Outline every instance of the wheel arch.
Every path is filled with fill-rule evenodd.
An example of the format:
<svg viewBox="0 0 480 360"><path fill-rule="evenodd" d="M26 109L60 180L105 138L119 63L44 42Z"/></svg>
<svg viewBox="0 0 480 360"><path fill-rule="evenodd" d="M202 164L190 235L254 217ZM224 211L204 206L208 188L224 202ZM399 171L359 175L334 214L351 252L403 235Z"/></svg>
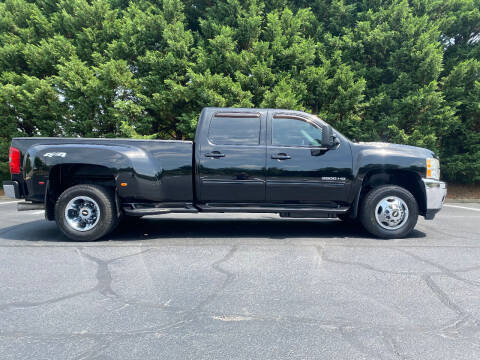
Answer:
<svg viewBox="0 0 480 360"><path fill-rule="evenodd" d="M396 185L406 189L412 194L417 202L420 215L425 215L427 206L425 188L421 178L416 172L405 170L374 170L369 172L365 175L356 195L353 207L352 215L355 219L358 215L358 210L365 195L373 188L384 185Z"/></svg>
<svg viewBox="0 0 480 360"><path fill-rule="evenodd" d="M55 220L54 209L56 201L60 195L68 188L80 184L87 184L98 185L115 190L117 173L115 170L102 165L79 163L73 163L71 164L60 164L52 167L49 172L47 188L45 194L45 215L48 220Z"/></svg>

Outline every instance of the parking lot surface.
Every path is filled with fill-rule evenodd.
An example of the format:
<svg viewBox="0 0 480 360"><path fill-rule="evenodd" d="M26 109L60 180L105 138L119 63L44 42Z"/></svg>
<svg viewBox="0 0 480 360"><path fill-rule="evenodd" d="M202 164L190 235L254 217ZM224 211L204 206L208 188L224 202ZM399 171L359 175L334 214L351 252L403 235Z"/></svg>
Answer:
<svg viewBox="0 0 480 360"><path fill-rule="evenodd" d="M282 219L275 215L224 214L198 215L169 215L147 218L124 224L104 241L81 243L69 241L57 230L55 224L44 220L42 211L16 213L14 202L1 202L0 208L0 353L2 359L460 359L480 359L480 204L448 204L432 222L421 219L411 237L397 240L374 240L364 231L336 220L302 219Z"/></svg>

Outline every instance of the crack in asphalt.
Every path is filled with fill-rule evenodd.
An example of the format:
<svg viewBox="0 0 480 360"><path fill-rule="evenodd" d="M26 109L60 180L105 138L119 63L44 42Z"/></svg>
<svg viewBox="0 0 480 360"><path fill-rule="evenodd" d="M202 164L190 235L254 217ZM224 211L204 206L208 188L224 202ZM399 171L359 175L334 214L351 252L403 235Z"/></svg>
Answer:
<svg viewBox="0 0 480 360"><path fill-rule="evenodd" d="M133 256L139 255L151 250L150 248L133 254L130 254L105 261L83 252L82 248L76 248L77 252L82 256L88 260L94 262L97 266L96 276L97 282L95 286L85 290L75 292L61 296L46 300L38 301L17 301L4 304L0 304L0 311L1 311L11 308L27 308L36 307L44 305L48 305L70 299L78 296L83 295L97 291L107 297L121 298L111 289L112 277L109 268L110 264L118 260Z"/></svg>
<svg viewBox="0 0 480 360"><path fill-rule="evenodd" d="M112 288L112 276L109 268L109 264L114 260L105 261L88 254L84 252L80 249L77 249L78 253L85 258L90 261L94 262L97 266L96 276L97 282L96 286L91 291L97 291L106 297L110 297L121 298Z"/></svg>
<svg viewBox="0 0 480 360"><path fill-rule="evenodd" d="M97 268L96 274L97 284L90 291L98 291L103 295L107 297L113 297L118 299L122 298L112 289L112 284L113 278L110 269L110 265L116 261L125 259L129 257L137 256L151 251L153 249L146 249L135 253L122 256L107 260L103 260L85 252L83 248L77 248L76 249L79 254L86 259L96 264Z"/></svg>
<svg viewBox="0 0 480 360"><path fill-rule="evenodd" d="M17 301L4 304L0 304L0 311L6 310L12 308L27 308L36 307L44 305L47 305L59 302L89 293L93 291L93 288L88 290L80 291L76 292L66 295L42 301Z"/></svg>
<svg viewBox="0 0 480 360"><path fill-rule="evenodd" d="M441 303L451 310L455 312L459 316L464 317L467 313L460 307L453 302L448 296L438 285L432 278L430 275L422 275L422 278L425 282L428 287Z"/></svg>
<svg viewBox="0 0 480 360"><path fill-rule="evenodd" d="M408 251L403 249L397 249L397 251L399 251L408 255L420 262L422 262L432 266L438 268L441 274L451 278L465 283L469 285L472 285L477 287L480 286L480 282L476 281L472 281L461 277L454 273L457 272L448 268L444 266L432 261L419 256ZM467 271L463 271L461 272L465 272Z"/></svg>
<svg viewBox="0 0 480 360"><path fill-rule="evenodd" d="M204 300L197 305L192 311L193 312L203 309L207 305L211 303L229 284L235 280L236 276L235 274L228 271L224 269L219 265L226 262L232 258L238 249L238 246L233 246L222 258L216 261L211 264L211 268L225 276L225 279L221 286L213 293Z"/></svg>
<svg viewBox="0 0 480 360"><path fill-rule="evenodd" d="M384 274L401 275L414 275L414 276L418 275L418 272L408 271L394 271L381 269L365 263L353 261L338 260L327 257L323 252L319 255L321 256L323 261L336 264L343 265L357 266L367 270Z"/></svg>
<svg viewBox="0 0 480 360"><path fill-rule="evenodd" d="M316 248L319 258L328 263L333 263L342 265L346 265L359 266L371 271L387 274L402 275L414 275L407 273L401 273L399 274L385 271L368 265L363 263L357 262L338 261L327 257L326 252L322 247L318 246L314 248ZM346 287L344 287L346 291L352 292L362 297L367 299L375 304L375 305L384 309L388 312L393 314L394 313L406 320L410 322L410 318L405 315L401 313L396 309L388 304L379 301L375 298L371 296L367 293L360 292L356 290Z"/></svg>

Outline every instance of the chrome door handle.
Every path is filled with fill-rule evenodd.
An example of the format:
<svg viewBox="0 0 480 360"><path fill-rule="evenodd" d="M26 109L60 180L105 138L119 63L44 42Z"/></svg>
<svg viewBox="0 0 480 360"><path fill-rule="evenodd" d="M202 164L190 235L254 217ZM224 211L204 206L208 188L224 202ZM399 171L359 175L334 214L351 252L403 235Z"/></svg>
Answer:
<svg viewBox="0 0 480 360"><path fill-rule="evenodd" d="M290 156L285 153L279 153L275 155L271 155L271 157L272 159L283 160L291 159L291 156Z"/></svg>
<svg viewBox="0 0 480 360"><path fill-rule="evenodd" d="M225 157L225 154L221 153L217 151L214 151L210 153L205 153L205 157L218 158Z"/></svg>

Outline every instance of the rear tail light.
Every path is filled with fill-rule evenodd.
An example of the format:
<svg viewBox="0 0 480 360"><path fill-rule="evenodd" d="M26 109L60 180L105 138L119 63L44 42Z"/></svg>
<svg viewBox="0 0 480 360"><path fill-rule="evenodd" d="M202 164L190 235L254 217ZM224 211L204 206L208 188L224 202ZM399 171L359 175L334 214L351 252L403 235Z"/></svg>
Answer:
<svg viewBox="0 0 480 360"><path fill-rule="evenodd" d="M20 172L20 160L21 156L19 150L13 147L10 147L9 156L9 161L10 173L13 174L19 174Z"/></svg>

